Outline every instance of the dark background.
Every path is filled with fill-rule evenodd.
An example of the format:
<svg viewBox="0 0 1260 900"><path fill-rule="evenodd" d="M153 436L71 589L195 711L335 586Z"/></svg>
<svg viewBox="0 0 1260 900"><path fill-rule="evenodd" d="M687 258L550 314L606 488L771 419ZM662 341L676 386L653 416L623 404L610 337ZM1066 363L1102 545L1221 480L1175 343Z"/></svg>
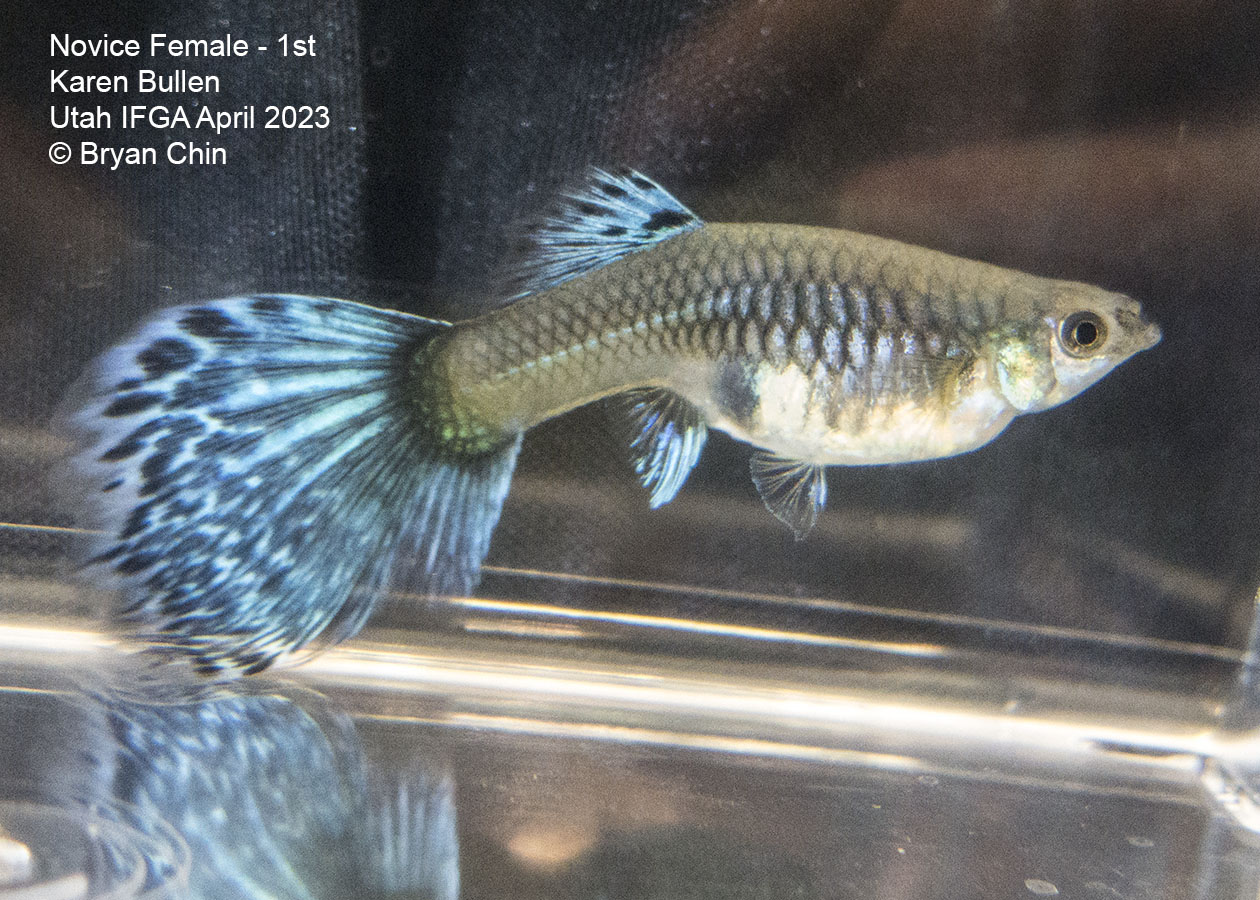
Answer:
<svg viewBox="0 0 1260 900"><path fill-rule="evenodd" d="M0 514L7 523L61 524L70 516L50 501L42 475L61 447L46 427L57 401L90 359L156 307L249 290L311 291L460 319L495 305L495 275L518 223L588 164L637 166L706 218L798 222L856 228L1044 275L1094 282L1138 297L1163 328L1165 341L1066 406L1019 420L995 443L963 458L896 467L831 469L829 508L811 539L800 545L764 511L747 480L747 448L715 435L678 501L651 513L598 408L569 415L530 434L489 564L792 597L824 597L908 610L1241 647L1250 622L1258 561L1260 402L1256 362L1260 248L1260 8L1251 3L928 0L563 2L253 3L146 3L113 8L17 0L0 63ZM226 133L227 167L94 170L47 161L50 141L93 139L48 127L48 34L90 37L315 34L316 59L170 60L165 65L221 75L219 105L328 104L334 124L328 131ZM705 616L723 601L662 595L646 600L580 582L523 581L491 570L486 593ZM58 62L76 72L132 72L146 61ZM29 571L31 548L17 540L5 552L9 570ZM157 98L56 98L88 107ZM735 618L797 616L752 608Z"/></svg>

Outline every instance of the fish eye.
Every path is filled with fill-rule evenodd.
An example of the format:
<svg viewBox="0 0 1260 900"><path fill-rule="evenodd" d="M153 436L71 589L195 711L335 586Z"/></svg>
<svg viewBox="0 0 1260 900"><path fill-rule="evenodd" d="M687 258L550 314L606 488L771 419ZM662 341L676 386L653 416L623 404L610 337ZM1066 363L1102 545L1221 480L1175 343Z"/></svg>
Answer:
<svg viewBox="0 0 1260 900"><path fill-rule="evenodd" d="M1105 344L1107 333L1106 325L1099 315L1089 311L1080 311L1070 315L1063 320L1059 334L1060 343L1069 354L1080 357L1088 356L1098 351Z"/></svg>

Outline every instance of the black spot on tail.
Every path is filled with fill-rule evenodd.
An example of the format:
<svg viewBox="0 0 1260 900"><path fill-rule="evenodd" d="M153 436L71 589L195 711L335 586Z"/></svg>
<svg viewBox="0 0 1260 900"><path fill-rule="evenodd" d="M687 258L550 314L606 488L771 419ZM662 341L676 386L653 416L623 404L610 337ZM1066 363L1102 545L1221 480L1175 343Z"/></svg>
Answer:
<svg viewBox="0 0 1260 900"><path fill-rule="evenodd" d="M144 448L144 443L133 435L103 453L98 459L103 462L118 462L131 457Z"/></svg>
<svg viewBox="0 0 1260 900"><path fill-rule="evenodd" d="M612 217L614 214L612 210L605 206L589 202L580 202L576 204L577 210L586 216Z"/></svg>
<svg viewBox="0 0 1260 900"><path fill-rule="evenodd" d="M179 326L187 333L194 336L212 339L224 339L244 336L247 332L240 328L237 322L220 310L210 307L196 307L189 310L179 322Z"/></svg>
<svg viewBox="0 0 1260 900"><path fill-rule="evenodd" d="M175 453L168 451L160 451L154 453L145 460L141 466L140 471L146 483L141 492L143 494L151 493L153 489L160 485L162 479L167 473L170 463L175 459Z"/></svg>
<svg viewBox="0 0 1260 900"><path fill-rule="evenodd" d="M644 225L645 230L652 233L668 228L680 227L693 221L693 217L685 213L674 210L661 210L653 215Z"/></svg>
<svg viewBox="0 0 1260 900"><path fill-rule="evenodd" d="M116 399L103 411L103 415L110 417L120 417L142 412L155 406L162 402L164 398L163 394L152 392L139 392L122 395Z"/></svg>
<svg viewBox="0 0 1260 900"><path fill-rule="evenodd" d="M186 342L173 338L165 338L157 341L138 354L136 360L144 370L149 380L157 379L172 372L182 370L193 364L197 359L197 351Z"/></svg>
<svg viewBox="0 0 1260 900"><path fill-rule="evenodd" d="M258 653L252 654L243 654L239 656L237 662L243 669L244 674L249 675L254 675L266 670L271 664L274 658Z"/></svg>
<svg viewBox="0 0 1260 900"><path fill-rule="evenodd" d="M137 552L123 559L115 566L115 570L124 575L130 575L138 573L155 565L160 559L159 554L146 552Z"/></svg>
<svg viewBox="0 0 1260 900"><path fill-rule="evenodd" d="M120 540L125 540L134 536L149 527L148 510L145 506L139 508L133 509L124 525L120 531L118 536Z"/></svg>
<svg viewBox="0 0 1260 900"><path fill-rule="evenodd" d="M222 666L212 661L195 657L193 664L194 670L198 675L209 678L215 676L222 670ZM175 627L179 627L183 624L175 621L172 628L166 630L175 630Z"/></svg>
<svg viewBox="0 0 1260 900"><path fill-rule="evenodd" d="M283 311L286 307L284 301L274 296L260 296L251 301L251 307L254 312L261 313L274 313Z"/></svg>

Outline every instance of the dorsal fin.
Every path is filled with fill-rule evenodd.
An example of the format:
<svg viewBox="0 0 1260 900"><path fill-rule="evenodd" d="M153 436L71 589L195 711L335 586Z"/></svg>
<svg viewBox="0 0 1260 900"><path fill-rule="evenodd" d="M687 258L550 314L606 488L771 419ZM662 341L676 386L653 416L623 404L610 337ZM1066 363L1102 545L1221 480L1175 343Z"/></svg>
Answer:
<svg viewBox="0 0 1260 900"><path fill-rule="evenodd" d="M519 252L520 258L509 270L506 281L509 295L516 297L548 288L607 264L619 258L699 227L703 221L652 180L628 168L612 173L592 167L581 187L560 196L529 234Z"/></svg>

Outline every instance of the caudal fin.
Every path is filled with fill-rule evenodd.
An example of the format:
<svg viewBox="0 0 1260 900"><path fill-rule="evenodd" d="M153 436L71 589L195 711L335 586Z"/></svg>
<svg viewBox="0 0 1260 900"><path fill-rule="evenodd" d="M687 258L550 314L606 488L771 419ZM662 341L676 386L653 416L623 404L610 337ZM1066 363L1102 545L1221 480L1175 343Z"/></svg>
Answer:
<svg viewBox="0 0 1260 900"><path fill-rule="evenodd" d="M416 352L448 327L447 323L325 298L266 294L167 310L95 364L67 418L81 449L72 467L86 524L100 531L86 571L123 593L121 615L150 643L190 655L202 670L256 671L320 638L338 641L359 630L386 584L406 577L408 588L427 595L462 594L474 587L515 466L519 435L496 450L472 458L453 453L425 423L410 375Z"/></svg>

